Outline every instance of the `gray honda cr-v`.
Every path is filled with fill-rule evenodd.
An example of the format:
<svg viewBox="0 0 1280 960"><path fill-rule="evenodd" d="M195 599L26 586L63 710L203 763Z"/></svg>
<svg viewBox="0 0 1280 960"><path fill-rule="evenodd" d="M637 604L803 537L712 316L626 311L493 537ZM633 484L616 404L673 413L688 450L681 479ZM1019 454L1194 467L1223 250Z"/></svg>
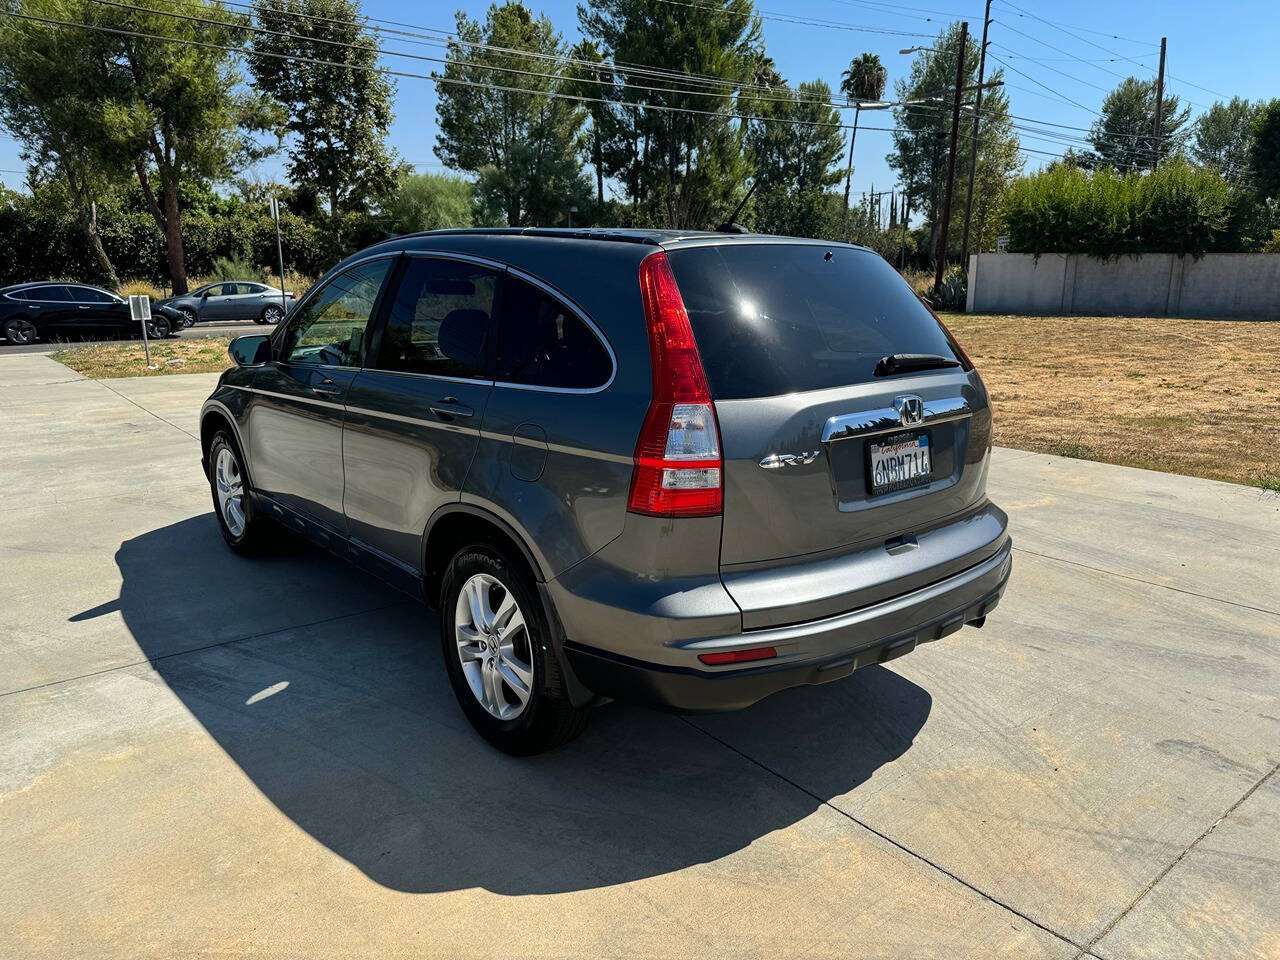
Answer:
<svg viewBox="0 0 1280 960"><path fill-rule="evenodd" d="M234 361L202 410L201 440L218 522L229 546L239 553L261 548L283 524L435 606L446 668L462 709L481 734L504 751L529 754L564 741L582 728L588 708L606 698L638 699L683 711L741 708L783 688L834 680L985 619L1002 595L1012 567L1005 514L985 497L992 421L984 385L963 350L892 268L870 250L834 243L715 233L502 229L436 232L399 238L368 249L330 270L271 336L242 336L230 346Z"/></svg>

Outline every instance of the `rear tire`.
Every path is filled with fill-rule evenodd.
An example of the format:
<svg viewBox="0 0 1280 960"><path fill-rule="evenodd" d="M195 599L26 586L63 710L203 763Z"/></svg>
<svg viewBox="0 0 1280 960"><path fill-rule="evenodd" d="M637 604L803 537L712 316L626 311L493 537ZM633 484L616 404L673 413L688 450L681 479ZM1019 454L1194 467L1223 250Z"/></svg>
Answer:
<svg viewBox="0 0 1280 960"><path fill-rule="evenodd" d="M171 326L169 320L163 316L153 316L148 327L148 336L152 339L164 339L170 336L171 332Z"/></svg>
<svg viewBox="0 0 1280 960"><path fill-rule="evenodd" d="M446 669L457 700L472 726L492 745L509 754L523 756L539 753L572 740L585 728L589 711L573 707L565 697L562 671L551 645L548 621L536 587L523 565L514 563L496 546L479 542L460 549L451 560L443 580L440 607L441 640Z"/></svg>
<svg viewBox="0 0 1280 960"><path fill-rule="evenodd" d="M241 453L233 437L225 430L218 430L211 443L208 451L209 477L215 515L224 540L233 551L244 556L257 555L274 544L276 531L270 519L257 510L250 494L251 486Z"/></svg>
<svg viewBox="0 0 1280 960"><path fill-rule="evenodd" d="M23 345L33 343L39 339L38 331L34 324L24 318L18 317L6 321L3 328L4 334L9 343L16 345Z"/></svg>

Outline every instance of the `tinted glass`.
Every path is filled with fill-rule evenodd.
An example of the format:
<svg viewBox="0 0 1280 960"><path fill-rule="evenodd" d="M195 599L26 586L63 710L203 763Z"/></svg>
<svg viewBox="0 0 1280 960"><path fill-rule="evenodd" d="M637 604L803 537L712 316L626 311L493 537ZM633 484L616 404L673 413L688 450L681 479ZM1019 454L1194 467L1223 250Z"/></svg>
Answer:
<svg viewBox="0 0 1280 960"><path fill-rule="evenodd" d="M959 359L944 331L897 272L877 254L849 248L798 244L720 245L670 251L668 257L686 306L712 394L719 399L762 397L870 381L878 360L894 353L928 353Z"/></svg>
<svg viewBox="0 0 1280 960"><path fill-rule="evenodd" d="M490 269L462 262L425 258L410 258L396 293L381 340L377 365L379 369L474 379L484 378L485 348L499 275Z"/></svg>
<svg viewBox="0 0 1280 960"><path fill-rule="evenodd" d="M281 355L289 361L337 366L359 366L361 347L383 280L393 261L389 259L379 259L356 266L332 279L304 306L291 316Z"/></svg>
<svg viewBox="0 0 1280 960"><path fill-rule="evenodd" d="M92 288L80 286L72 286L68 288L73 298L78 302L106 304L114 301L106 292Z"/></svg>
<svg viewBox="0 0 1280 960"><path fill-rule="evenodd" d="M66 287L50 285L35 288L28 291L28 299L58 302L71 302L71 297Z"/></svg>
<svg viewBox="0 0 1280 960"><path fill-rule="evenodd" d="M505 281L500 308L497 347L497 381L560 388L586 389L600 386L607 382L612 372L612 363L605 347L589 326L559 300L539 288L516 277L508 276Z"/></svg>
<svg viewBox="0 0 1280 960"><path fill-rule="evenodd" d="M18 290L16 291L11 291L5 294L8 297L12 299L23 300L28 299L28 290Z"/></svg>

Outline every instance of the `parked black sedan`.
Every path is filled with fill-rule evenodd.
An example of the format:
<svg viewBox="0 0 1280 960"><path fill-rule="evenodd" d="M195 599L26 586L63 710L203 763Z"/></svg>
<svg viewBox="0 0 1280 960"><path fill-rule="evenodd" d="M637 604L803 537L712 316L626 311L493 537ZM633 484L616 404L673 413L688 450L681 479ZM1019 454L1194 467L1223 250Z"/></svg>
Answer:
<svg viewBox="0 0 1280 960"><path fill-rule="evenodd" d="M11 344L27 344L39 340L80 339L91 337L141 336L140 326L132 321L128 302L106 290L82 284L43 282L29 282L0 289L0 331ZM174 335L181 326L181 318L177 311L161 304L152 304L148 336L159 339Z"/></svg>

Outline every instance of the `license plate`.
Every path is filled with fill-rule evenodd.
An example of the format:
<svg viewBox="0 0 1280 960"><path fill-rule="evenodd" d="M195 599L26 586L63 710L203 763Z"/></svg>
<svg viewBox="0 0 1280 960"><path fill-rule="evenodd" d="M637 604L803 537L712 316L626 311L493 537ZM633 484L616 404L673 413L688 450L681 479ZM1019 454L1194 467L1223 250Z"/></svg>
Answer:
<svg viewBox="0 0 1280 960"><path fill-rule="evenodd" d="M928 433L904 433L869 442L871 485L873 494L889 492L927 484L932 478L932 459Z"/></svg>

